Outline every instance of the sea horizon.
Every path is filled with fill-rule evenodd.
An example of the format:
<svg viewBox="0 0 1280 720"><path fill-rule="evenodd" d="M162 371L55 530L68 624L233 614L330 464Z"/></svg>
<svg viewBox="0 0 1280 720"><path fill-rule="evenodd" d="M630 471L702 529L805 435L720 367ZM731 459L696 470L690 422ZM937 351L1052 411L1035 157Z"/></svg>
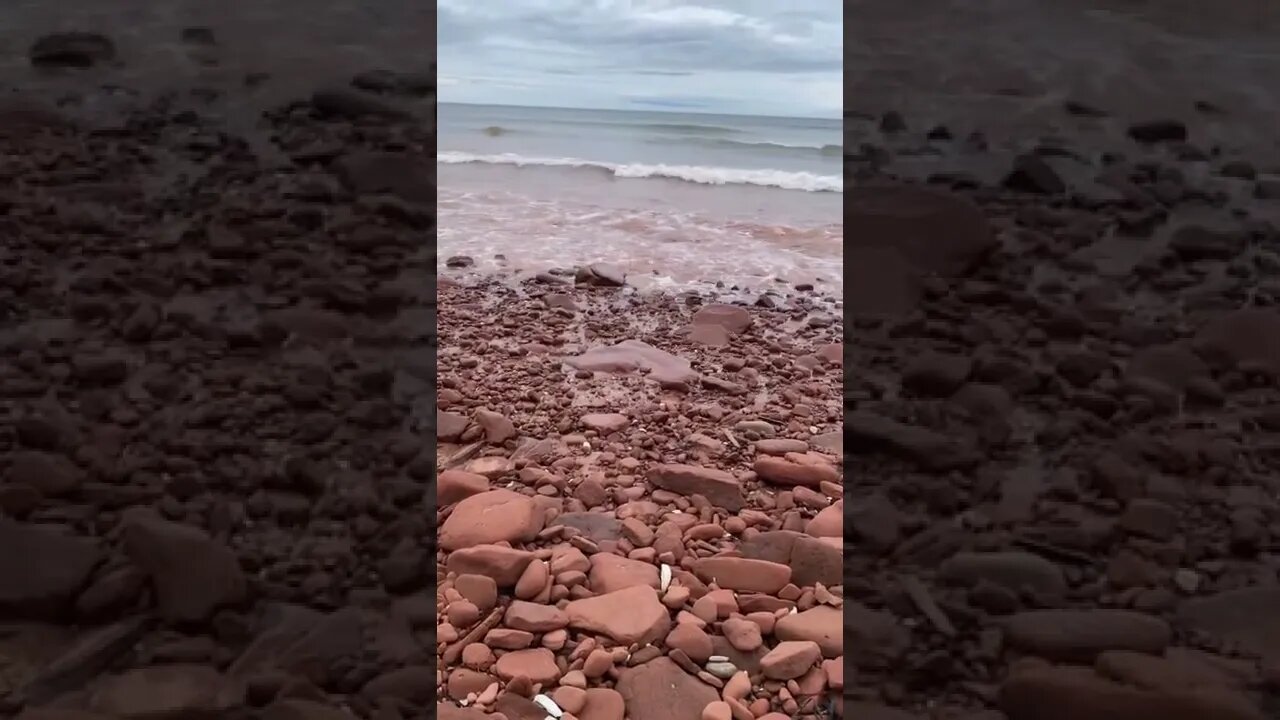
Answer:
<svg viewBox="0 0 1280 720"><path fill-rule="evenodd" d="M745 117L766 119L840 121L844 119L847 110L842 110L840 115L784 115L755 113L720 111L711 111L703 109L681 108L674 107L662 109L644 108L611 108L584 106L550 105L527 105L507 103L484 103L441 100L436 106L458 106L504 108L604 112L702 115L732 117Z"/></svg>

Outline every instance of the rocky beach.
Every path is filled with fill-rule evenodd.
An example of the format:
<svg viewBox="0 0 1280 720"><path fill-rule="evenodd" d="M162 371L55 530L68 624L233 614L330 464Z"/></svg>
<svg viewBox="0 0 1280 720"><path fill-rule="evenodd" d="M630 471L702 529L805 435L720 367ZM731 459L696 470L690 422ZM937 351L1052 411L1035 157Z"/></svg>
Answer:
<svg viewBox="0 0 1280 720"><path fill-rule="evenodd" d="M1278 372L1280 199L1274 139L1261 129L1278 96L1257 79L1280 58L1263 49L1276 15L1257 2L1230 3L1211 18L1185 2L929 2L898 8L868 1L845 5L851 26L846 155L846 483L844 619L848 654L844 714L852 718L1001 720L1269 718L1280 712L1277 679L1277 499L1275 441Z"/></svg>
<svg viewBox="0 0 1280 720"><path fill-rule="evenodd" d="M467 276L459 269L440 278L439 307L438 652L440 699L470 709L441 710L440 717L575 718L582 720L683 720L833 718L843 688L841 427L842 320L825 309L839 302L807 292L762 294L755 303L730 304L690 292L681 295L635 292L614 268L598 266L542 274L522 282Z"/></svg>
<svg viewBox="0 0 1280 720"><path fill-rule="evenodd" d="M235 44L253 39L218 28L242 28L228 12L219 26L168 27L134 13L132 31L31 34L4 76L11 85L0 106L0 568L0 717L46 720L97 719L423 717L435 702L429 651L435 622L425 615L435 531L428 515L435 459L430 437L434 375L433 137L429 62L397 72L364 65L304 79L269 102L259 93L273 84L269 66L197 82L182 69L234 66ZM132 87L133 62L160 46L184 49L164 79ZM17 5L4 9L6 30L28 28Z"/></svg>

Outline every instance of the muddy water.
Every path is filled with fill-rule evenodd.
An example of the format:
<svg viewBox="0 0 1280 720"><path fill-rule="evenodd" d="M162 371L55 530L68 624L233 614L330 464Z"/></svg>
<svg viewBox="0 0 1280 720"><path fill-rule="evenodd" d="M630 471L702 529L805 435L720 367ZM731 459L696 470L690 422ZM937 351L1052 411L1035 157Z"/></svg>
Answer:
<svg viewBox="0 0 1280 720"><path fill-rule="evenodd" d="M5 0L0 5L0 84L6 91L57 96L112 84L150 95L153 91L184 91L194 88L214 88L227 93L221 107L231 118L252 118L261 108L294 98L323 84L344 83L356 72L377 67L425 73L434 61L435 3L416 0L262 0L60 0ZM28 66L27 51L32 41L44 33L63 30L90 30L104 33L115 40L120 57L117 66L72 73L38 73ZM181 42L181 29L194 26L212 28L217 38L216 48L194 48ZM245 76L264 72L270 77L252 88L245 88ZM111 104L101 92L91 102Z"/></svg>
<svg viewBox="0 0 1280 720"><path fill-rule="evenodd" d="M1280 109L1280 4L1272 0L1227 0L1215 3L1185 0L845 0L847 113L899 111L917 128L943 122L958 131L983 130L993 139L1055 134L1113 136L1114 124L1138 118L1173 117L1187 121L1195 138L1280 155L1280 135L1273 130ZM1067 118L1061 107L1065 99L1079 100L1115 114L1114 122ZM1195 111L1194 102L1205 100L1226 110L1219 116ZM867 133L870 123L852 122L852 141Z"/></svg>

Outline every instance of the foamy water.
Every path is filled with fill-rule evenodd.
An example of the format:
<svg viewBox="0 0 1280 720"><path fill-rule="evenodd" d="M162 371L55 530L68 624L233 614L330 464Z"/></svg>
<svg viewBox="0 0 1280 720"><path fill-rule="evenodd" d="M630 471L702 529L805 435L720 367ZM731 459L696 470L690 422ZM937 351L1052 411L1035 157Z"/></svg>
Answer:
<svg viewBox="0 0 1280 720"><path fill-rule="evenodd" d="M471 256L478 270L528 273L605 261L627 270L633 285L653 289L679 289L717 284L757 290L807 283L834 294L840 291L842 161L839 119L775 118L677 113L445 105L440 106L438 240L441 263L454 254Z"/></svg>

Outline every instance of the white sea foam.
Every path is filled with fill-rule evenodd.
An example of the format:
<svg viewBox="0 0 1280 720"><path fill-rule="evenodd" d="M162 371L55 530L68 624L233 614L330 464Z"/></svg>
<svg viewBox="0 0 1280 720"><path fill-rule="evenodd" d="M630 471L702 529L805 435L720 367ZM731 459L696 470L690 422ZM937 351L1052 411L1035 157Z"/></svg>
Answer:
<svg viewBox="0 0 1280 720"><path fill-rule="evenodd" d="M618 178L662 178L708 185L751 185L809 192L829 192L840 193L844 190L842 176L821 175L807 172L658 164L633 164L598 162L566 157L531 157L510 153L486 155L445 150L437 155L437 162L445 164L466 164L475 163L523 167L536 166L592 169L605 171Z"/></svg>

